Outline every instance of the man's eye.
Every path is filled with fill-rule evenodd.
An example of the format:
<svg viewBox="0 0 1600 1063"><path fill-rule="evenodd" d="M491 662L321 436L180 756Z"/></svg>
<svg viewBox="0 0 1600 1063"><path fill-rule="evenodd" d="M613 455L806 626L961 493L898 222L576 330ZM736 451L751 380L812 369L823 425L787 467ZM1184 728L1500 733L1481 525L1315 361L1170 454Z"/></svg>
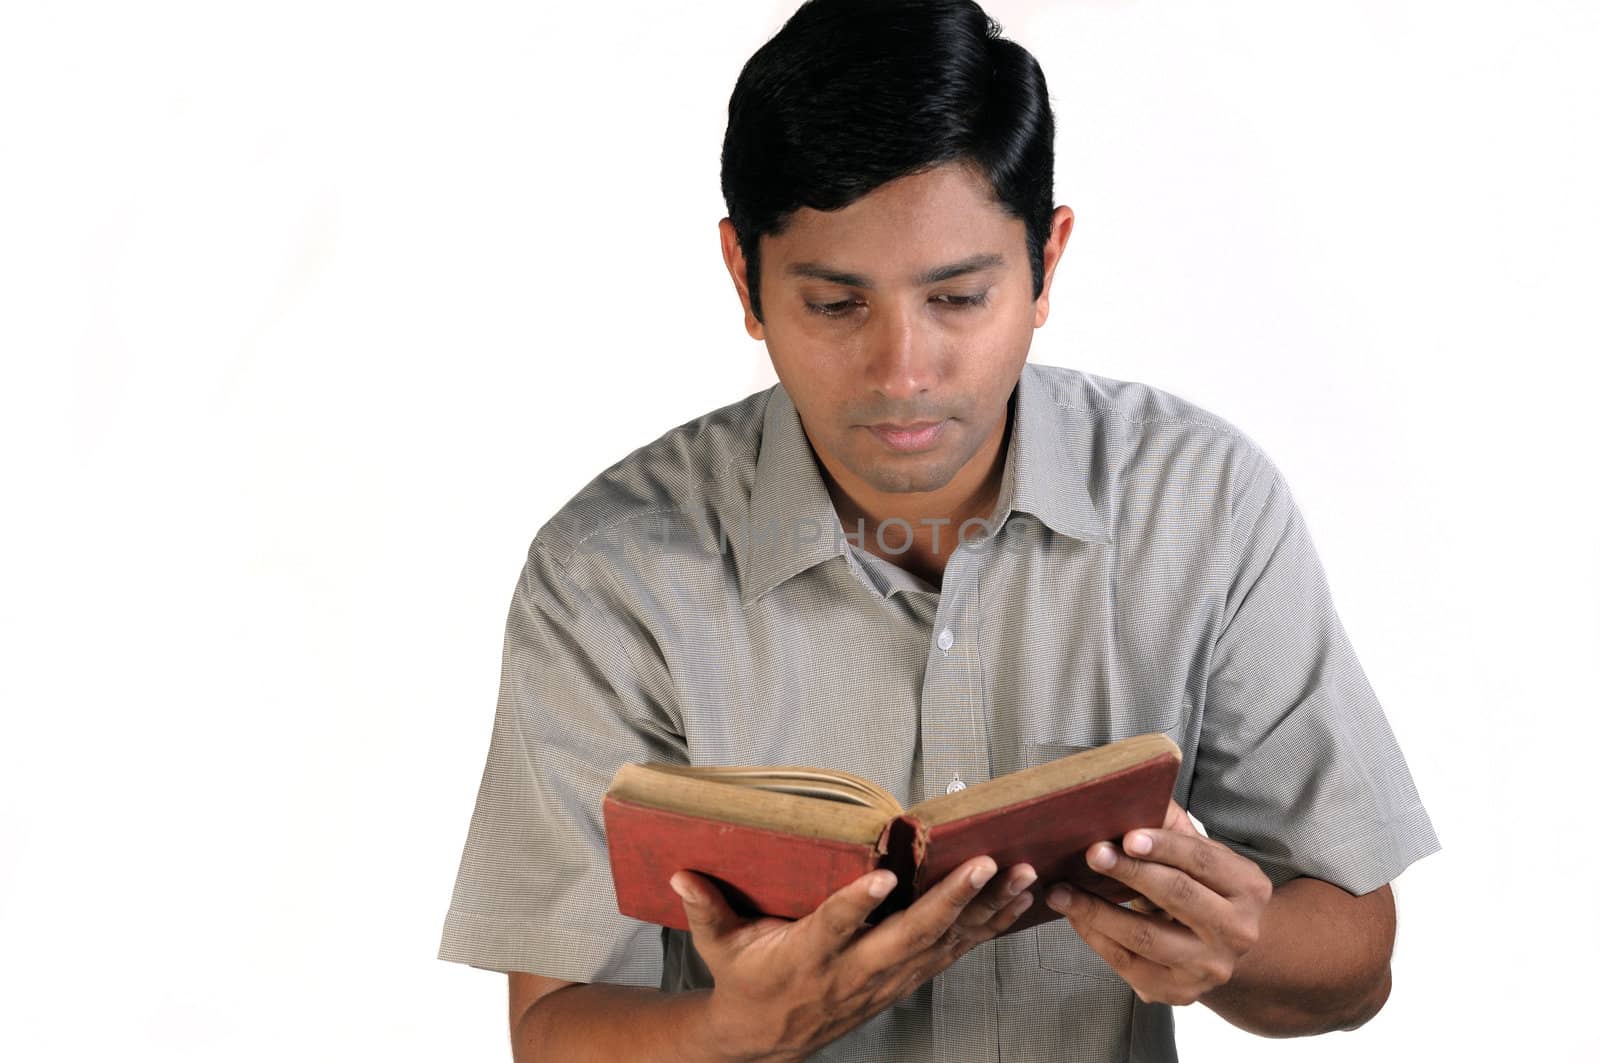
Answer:
<svg viewBox="0 0 1600 1063"><path fill-rule="evenodd" d="M954 308L962 308L979 307L985 305L988 299L988 291L972 295L965 296L949 295L936 297L936 301L940 301L946 306Z"/></svg>
<svg viewBox="0 0 1600 1063"><path fill-rule="evenodd" d="M956 309L976 308L986 305L989 293L985 291L974 295L943 295L934 297L934 302L947 308ZM821 304L806 303L807 310L825 317L847 317L860 303L855 299Z"/></svg>

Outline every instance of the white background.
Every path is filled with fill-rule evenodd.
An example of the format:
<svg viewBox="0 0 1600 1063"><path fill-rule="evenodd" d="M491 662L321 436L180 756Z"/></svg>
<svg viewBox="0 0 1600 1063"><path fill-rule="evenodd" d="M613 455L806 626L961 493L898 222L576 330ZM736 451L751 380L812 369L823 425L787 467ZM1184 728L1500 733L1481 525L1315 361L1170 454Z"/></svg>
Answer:
<svg viewBox="0 0 1600 1063"><path fill-rule="evenodd" d="M728 95L744 59L779 27L795 0L589 4L13 3L0 12L0 536L0 1056L12 1060L505 1060L505 978L433 958L491 729L505 611L530 536L589 477L667 429L773 382L763 346L748 339L717 248L718 158ZM1384 1013L1359 1032L1293 1042L1254 1040L1196 1006L1179 1011L1179 1045L1190 1060L1593 1059L1600 1037L1584 1014L1597 942L1589 745L1599 636L1594 425L1600 19L1591 3L1186 3L993 1L988 10L1044 64L1058 120L1057 197L1079 216L1032 358L1167 388L1234 421L1281 465L1310 524L1346 627L1397 734L1445 848L1401 876L1394 992Z"/></svg>

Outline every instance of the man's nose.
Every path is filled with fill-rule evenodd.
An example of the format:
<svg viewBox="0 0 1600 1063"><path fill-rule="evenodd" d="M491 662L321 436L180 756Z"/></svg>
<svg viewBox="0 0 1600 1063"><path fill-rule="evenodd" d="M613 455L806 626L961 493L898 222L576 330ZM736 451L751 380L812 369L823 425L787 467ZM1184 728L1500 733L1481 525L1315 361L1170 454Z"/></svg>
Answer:
<svg viewBox="0 0 1600 1063"><path fill-rule="evenodd" d="M881 305L869 326L866 373L868 385L891 401L909 400L933 389L937 376L936 343L925 324L917 319L916 313L904 306Z"/></svg>

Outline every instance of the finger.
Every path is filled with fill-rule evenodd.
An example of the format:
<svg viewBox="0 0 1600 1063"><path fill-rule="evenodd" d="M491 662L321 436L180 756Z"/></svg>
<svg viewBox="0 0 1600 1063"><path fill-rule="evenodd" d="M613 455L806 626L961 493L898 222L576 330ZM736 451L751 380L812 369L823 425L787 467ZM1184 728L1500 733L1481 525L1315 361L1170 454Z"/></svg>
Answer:
<svg viewBox="0 0 1600 1063"><path fill-rule="evenodd" d="M1038 879L1035 871L1029 864L1017 864L993 877L974 900L969 904L958 918L958 924L968 927L981 927L1006 914L1019 896L1032 896L1023 892ZM1015 913L1019 914L1026 906Z"/></svg>
<svg viewBox="0 0 1600 1063"><path fill-rule="evenodd" d="M1187 925L1197 929L1220 929L1233 917L1231 902L1182 868L1158 862L1155 849L1147 858L1136 858L1116 851L1117 846L1098 842L1089 849L1088 858L1090 867L1102 875L1123 883L1155 905L1162 908ZM1168 839L1184 840L1181 835L1167 834ZM1171 847L1166 847L1159 856L1171 855Z"/></svg>
<svg viewBox="0 0 1600 1063"><path fill-rule="evenodd" d="M1234 898L1257 895L1266 877L1257 864L1216 841L1205 837L1166 830L1139 829L1128 833L1124 839L1123 854L1117 854L1114 846L1106 845L1116 862L1131 861L1135 866L1125 869L1132 873L1138 873L1137 863L1156 864L1178 869L1219 895ZM1111 873L1093 861L1096 855L1104 855L1096 845L1089 852L1091 866L1105 874Z"/></svg>
<svg viewBox="0 0 1600 1063"><path fill-rule="evenodd" d="M1133 952L1114 939L1090 927L1076 928L1081 937L1137 994L1142 1001L1149 1003L1170 977L1168 970Z"/></svg>
<svg viewBox="0 0 1600 1063"><path fill-rule="evenodd" d="M669 886L679 894L696 948L703 952L707 950L715 951L729 936L748 922L740 916L728 905L719 888L706 877L687 871L678 871L669 878Z"/></svg>
<svg viewBox="0 0 1600 1063"><path fill-rule="evenodd" d="M948 969L970 950L1002 933L1026 911L1034 900L1034 893L1024 891L987 922L978 926L968 927L953 924L940 939L927 949L900 962L890 991L891 999L899 999Z"/></svg>
<svg viewBox="0 0 1600 1063"><path fill-rule="evenodd" d="M1017 865L1005 875L997 875L967 907L937 944L902 964L900 976L891 984L889 999L898 999L948 968L967 952L983 942L1005 933L1035 902L1037 896L1027 887L1037 880L1036 872L1029 865ZM972 913L980 910L991 914L980 922L971 919ZM1000 896L1010 898L996 903L991 898Z"/></svg>
<svg viewBox="0 0 1600 1063"><path fill-rule="evenodd" d="M963 941L979 933L977 928L956 926L957 920L998 870L989 856L980 856L966 862L947 875L910 906L885 920L856 943L857 961L874 970L896 965L930 950L955 951Z"/></svg>
<svg viewBox="0 0 1600 1063"><path fill-rule="evenodd" d="M832 894L812 913L801 920L797 930L808 937L816 949L825 954L836 954L855 938L869 916L895 886L896 876L892 871L880 868L860 877Z"/></svg>
<svg viewBox="0 0 1600 1063"><path fill-rule="evenodd" d="M1093 931L1114 942L1133 956L1141 957L1162 968L1196 965L1207 952L1206 944L1184 926L1148 915L1127 910L1081 890L1058 888L1050 892L1047 901L1051 908L1067 916L1076 930L1088 941L1087 931Z"/></svg>
<svg viewBox="0 0 1600 1063"><path fill-rule="evenodd" d="M984 925L989 937L996 937L1003 933L1032 906L1036 899L1034 892L1024 890Z"/></svg>

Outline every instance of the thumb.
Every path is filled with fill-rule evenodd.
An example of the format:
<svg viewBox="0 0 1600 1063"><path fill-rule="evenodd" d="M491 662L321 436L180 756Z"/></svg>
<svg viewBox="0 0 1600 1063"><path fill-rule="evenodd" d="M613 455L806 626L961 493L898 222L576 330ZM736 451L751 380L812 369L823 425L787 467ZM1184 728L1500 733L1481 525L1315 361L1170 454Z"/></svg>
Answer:
<svg viewBox="0 0 1600 1063"><path fill-rule="evenodd" d="M704 954L707 948L715 949L721 941L745 923L728 904L715 884L705 877L689 871L678 871L669 878L669 885L681 898L683 907L696 948Z"/></svg>

